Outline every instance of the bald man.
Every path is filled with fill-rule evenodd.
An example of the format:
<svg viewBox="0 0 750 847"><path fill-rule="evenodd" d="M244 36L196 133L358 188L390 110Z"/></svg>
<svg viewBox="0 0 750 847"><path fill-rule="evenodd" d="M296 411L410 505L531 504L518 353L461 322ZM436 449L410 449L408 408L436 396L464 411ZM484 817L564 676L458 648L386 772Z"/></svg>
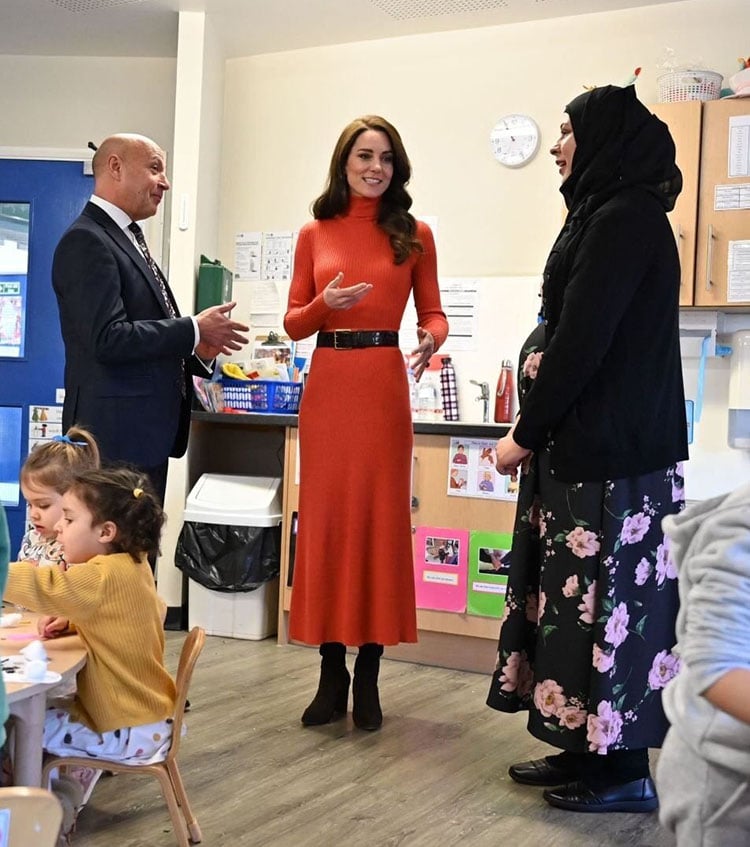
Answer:
<svg viewBox="0 0 750 847"><path fill-rule="evenodd" d="M192 389L189 374L210 375L211 362L219 352L232 353L246 344L248 327L229 318L234 302L210 308L193 317L181 317L169 285L150 254L141 230L132 223L153 217L170 185L165 173L165 152L146 136L119 133L104 140L93 157L94 192L86 206L61 239L53 256L52 281L57 298L65 353L65 400L63 412L63 432L74 423L90 428L98 441L104 460L129 462L148 474L159 497L163 502L169 456L182 457L187 447Z"/></svg>

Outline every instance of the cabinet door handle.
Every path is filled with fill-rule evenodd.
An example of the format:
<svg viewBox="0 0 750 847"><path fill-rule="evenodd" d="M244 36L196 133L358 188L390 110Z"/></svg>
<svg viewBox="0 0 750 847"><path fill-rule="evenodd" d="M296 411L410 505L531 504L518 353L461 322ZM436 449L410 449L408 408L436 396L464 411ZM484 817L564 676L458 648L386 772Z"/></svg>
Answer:
<svg viewBox="0 0 750 847"><path fill-rule="evenodd" d="M680 276L680 287L683 283L682 275L683 261L683 247L685 238L681 224L678 221L675 226L674 233L675 240L678 252L678 259L681 271Z"/></svg>
<svg viewBox="0 0 750 847"><path fill-rule="evenodd" d="M706 291L710 291L713 284L711 279L711 275L713 260L713 249L715 237L713 230L713 226L709 223L707 230L707 248L706 271Z"/></svg>
<svg viewBox="0 0 750 847"><path fill-rule="evenodd" d="M413 454L411 486L411 509L413 512L418 510L419 506L419 499L416 493L417 480L416 479L418 467L417 463L418 459L417 455Z"/></svg>

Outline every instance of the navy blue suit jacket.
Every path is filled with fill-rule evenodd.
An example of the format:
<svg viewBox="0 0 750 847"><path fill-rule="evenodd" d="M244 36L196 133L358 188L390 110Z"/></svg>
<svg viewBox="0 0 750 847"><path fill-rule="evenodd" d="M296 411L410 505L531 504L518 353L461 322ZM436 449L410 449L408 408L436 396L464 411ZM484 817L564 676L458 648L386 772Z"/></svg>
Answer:
<svg viewBox="0 0 750 847"><path fill-rule="evenodd" d="M185 453L189 428L191 387L188 383L188 364L191 370L198 361L192 355L195 338L193 320L189 317L170 318L158 284L143 257L121 228L99 207L89 202L61 239L53 256L52 281L57 298L66 357L63 429L75 423L93 431L105 459L151 468Z"/></svg>

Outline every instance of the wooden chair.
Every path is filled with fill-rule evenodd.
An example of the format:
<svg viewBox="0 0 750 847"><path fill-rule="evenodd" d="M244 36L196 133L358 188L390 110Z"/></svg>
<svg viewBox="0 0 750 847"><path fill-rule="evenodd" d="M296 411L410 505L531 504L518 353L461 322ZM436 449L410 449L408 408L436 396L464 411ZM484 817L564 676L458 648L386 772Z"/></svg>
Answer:
<svg viewBox="0 0 750 847"><path fill-rule="evenodd" d="M153 776L158 780L168 809L178 843L182 847L188 847L189 843L198 843L203 839L200 827L191 809L177 764L177 756L181 739L184 712L189 686L195 665L205 643L205 630L195 626L186 637L181 651L176 679L176 700L171 745L165 761L151 764L131 765L99 758L94 760L88 757L52 757L46 760L43 773L43 784L47 784L52 770L57 767L79 766L88 767L95 765L101 769L123 774L137 774Z"/></svg>
<svg viewBox="0 0 750 847"><path fill-rule="evenodd" d="M63 810L58 798L51 792L40 788L18 787L0 788L0 843L13 847L53 847L57 845L63 818ZM10 811L9 820L6 824L5 809ZM6 825L8 827L7 841L3 838Z"/></svg>

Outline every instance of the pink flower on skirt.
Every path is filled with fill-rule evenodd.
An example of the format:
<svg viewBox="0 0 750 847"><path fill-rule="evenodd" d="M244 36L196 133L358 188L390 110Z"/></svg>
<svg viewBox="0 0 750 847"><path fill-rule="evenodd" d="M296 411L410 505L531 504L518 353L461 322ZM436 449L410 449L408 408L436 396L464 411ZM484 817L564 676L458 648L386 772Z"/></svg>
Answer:
<svg viewBox="0 0 750 847"><path fill-rule="evenodd" d="M662 585L666 579L677 579L677 571L673 561L672 561L669 549L669 539L665 536L662 544L658 545L657 549L656 572L657 584Z"/></svg>
<svg viewBox="0 0 750 847"><path fill-rule="evenodd" d="M587 718L585 710L571 706L563 707L559 712L557 716L559 723L567 729L575 729L581 726L585 723Z"/></svg>
<svg viewBox="0 0 750 847"><path fill-rule="evenodd" d="M578 526L566 535L566 545L578 558L585 558L596 554L600 548L600 544L595 533L590 531L584 530L583 527Z"/></svg>
<svg viewBox="0 0 750 847"><path fill-rule="evenodd" d="M582 601L577 607L580 612L579 619L583 622L589 624L594 624L596 593L595 595L597 582L595 579L589 586L586 592L582 597Z"/></svg>
<svg viewBox="0 0 750 847"><path fill-rule="evenodd" d="M685 495L684 486L682 482L684 478L684 468L682 462L678 462L675 468L674 474L672 476L672 502L675 503L684 501ZM681 477L678 482L675 477Z"/></svg>
<svg viewBox="0 0 750 847"><path fill-rule="evenodd" d="M528 354L522 366L522 375L531 379L535 379L537 375L539 366L543 356L543 352L533 352Z"/></svg>
<svg viewBox="0 0 750 847"><path fill-rule="evenodd" d="M537 709L546 717L556 716L560 710L565 706L565 698L562 687L558 683L550 679L537 683L534 693L534 703Z"/></svg>
<svg viewBox="0 0 750 847"><path fill-rule="evenodd" d="M644 538L650 527L651 517L641 512L625 518L620 535L620 540L622 544L631 544L639 542Z"/></svg>
<svg viewBox="0 0 750 847"><path fill-rule="evenodd" d="M517 689L519 667L521 660L521 655L519 651L512 651L508 657L506 663L502 668L502 675L500 679L501 685L501 690L511 692Z"/></svg>
<svg viewBox="0 0 750 847"><path fill-rule="evenodd" d="M614 663L615 655L614 651L609 654L604 651L596 644L593 645L593 665L596 670L602 673L606 673L613 667Z"/></svg>
<svg viewBox="0 0 750 847"><path fill-rule="evenodd" d="M654 658L651 668L648 675L648 685L651 690L656 690L664 688L668 682L676 676L680 668L680 659L666 650L662 650Z"/></svg>
<svg viewBox="0 0 750 847"><path fill-rule="evenodd" d="M605 626L605 640L609 643L616 647L620 646L626 639L628 635L629 614L625 603L619 603L613 610Z"/></svg>
<svg viewBox="0 0 750 847"><path fill-rule="evenodd" d="M580 594L580 588L577 574L568 577L562 590L563 595L568 598L574 597Z"/></svg>
<svg viewBox="0 0 750 847"><path fill-rule="evenodd" d="M636 585L641 586L645 584L651 572L651 566L647 559L642 558L636 567L635 580Z"/></svg>
<svg viewBox="0 0 750 847"><path fill-rule="evenodd" d="M547 600L546 593L540 590L538 598L538 622L542 622L541 621L543 617L546 605Z"/></svg>
<svg viewBox="0 0 750 847"><path fill-rule="evenodd" d="M601 701L598 706L596 715L589 714L587 722L587 740L589 744L589 751L602 755L606 755L610 746L616 742L620 735L623 723L622 716L620 712L612 708L612 704L607 701Z"/></svg>

